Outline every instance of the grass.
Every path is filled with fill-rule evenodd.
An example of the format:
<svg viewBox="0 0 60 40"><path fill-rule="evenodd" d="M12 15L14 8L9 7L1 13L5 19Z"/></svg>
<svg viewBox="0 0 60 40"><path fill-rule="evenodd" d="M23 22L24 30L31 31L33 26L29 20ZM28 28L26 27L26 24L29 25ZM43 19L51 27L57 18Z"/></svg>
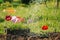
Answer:
<svg viewBox="0 0 60 40"><path fill-rule="evenodd" d="M8 28L16 28L16 27L20 27L20 28L27 28L27 27L30 28L31 32L34 32L34 33L41 33L42 34L42 33L48 33L48 32L60 32L60 29L59 29L60 28L60 9L57 9L52 6L51 4L49 4L50 5L50 7L49 6L47 7L43 4L40 5L40 4L35 4L33 5L31 4L30 6L27 7L22 7L21 5L16 8L14 8L16 10L16 13L6 13L6 12L4 12L2 10L0 10L0 17L4 19L7 14L10 14L11 16L20 16L20 17L23 17L27 19L26 22L28 19L27 18L29 18L29 15L31 19L33 19L33 22L28 24L25 23L17 23L15 24L13 22L10 21L6 21L6 20L3 22L0 23L0 33L6 33L4 32L4 26L7 26ZM42 30L42 27L43 25L48 25L48 30ZM39 18L39 17L41 17ZM13 8L13 7L12 7ZM36 21L35 20L36 20ZM35 21L35 22L34 21ZM56 30L56 31L55 31Z"/></svg>

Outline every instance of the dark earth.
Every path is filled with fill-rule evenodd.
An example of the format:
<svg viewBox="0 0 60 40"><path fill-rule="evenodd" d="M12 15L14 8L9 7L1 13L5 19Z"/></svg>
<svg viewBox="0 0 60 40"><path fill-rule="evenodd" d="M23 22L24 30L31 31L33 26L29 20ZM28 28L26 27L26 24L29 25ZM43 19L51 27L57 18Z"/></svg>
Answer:
<svg viewBox="0 0 60 40"><path fill-rule="evenodd" d="M23 29L17 30L13 30L7 29L7 34L5 35L0 34L0 40L60 40L60 32L55 32L45 34L47 35L37 34L30 32L30 29L26 29L22 30Z"/></svg>

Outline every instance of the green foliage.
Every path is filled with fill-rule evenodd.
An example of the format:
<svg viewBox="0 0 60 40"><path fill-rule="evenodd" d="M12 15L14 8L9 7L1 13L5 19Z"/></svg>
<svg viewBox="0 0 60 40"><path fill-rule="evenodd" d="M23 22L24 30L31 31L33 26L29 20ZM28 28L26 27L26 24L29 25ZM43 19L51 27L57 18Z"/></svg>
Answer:
<svg viewBox="0 0 60 40"><path fill-rule="evenodd" d="M16 7L21 3L15 2L14 2L11 4L15 7Z"/></svg>
<svg viewBox="0 0 60 40"><path fill-rule="evenodd" d="M0 24L0 28L2 28L0 32L0 33L4 33L4 26L8 27L6 28L17 29L23 29L30 28L31 32L43 34L50 32L60 32L60 28L59 30L60 26L60 8L58 9L54 8L52 4L52 1L51 4L49 2L48 5L49 8L48 8L43 4L37 4L37 3L33 5L31 3L30 6L26 7L22 7L22 4L18 6L15 8L16 12L15 14L9 14L12 16L19 16L26 19L25 21L26 23L14 23L10 21L4 21L1 23ZM48 30L42 30L42 26L44 25L48 25ZM4 18L5 18L5 17L7 14L1 11L0 16ZM28 24L27 25L27 22L29 18L31 18L33 22ZM3 6L1 7L8 8L5 6L6 7ZM6 2L6 4L7 4L7 3ZM13 5L13 4L12 3L12 5ZM14 3L14 5L15 5L15 4ZM1 9L0 8L0 10L1 10ZM2 10L3 10L3 9L2 8ZM35 22L35 20L36 20L36 21Z"/></svg>
<svg viewBox="0 0 60 40"><path fill-rule="evenodd" d="M8 2L4 3L2 3L1 6L3 8L7 8L13 6Z"/></svg>
<svg viewBox="0 0 60 40"><path fill-rule="evenodd" d="M3 2L3 0L0 0L0 2Z"/></svg>
<svg viewBox="0 0 60 40"><path fill-rule="evenodd" d="M4 20L3 18L0 18L0 23L5 21Z"/></svg>
<svg viewBox="0 0 60 40"><path fill-rule="evenodd" d="M12 29L27 29L28 27L21 23L17 24L19 23L15 24L14 24L9 27Z"/></svg>

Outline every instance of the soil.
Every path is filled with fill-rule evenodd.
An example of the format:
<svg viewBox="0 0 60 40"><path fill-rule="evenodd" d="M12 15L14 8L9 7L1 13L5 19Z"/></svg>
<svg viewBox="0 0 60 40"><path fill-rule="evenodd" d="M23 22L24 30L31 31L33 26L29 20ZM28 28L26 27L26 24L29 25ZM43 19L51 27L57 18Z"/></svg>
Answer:
<svg viewBox="0 0 60 40"><path fill-rule="evenodd" d="M6 36L7 35L0 35L0 40L60 40L60 33L51 33L47 34L50 35L48 37L44 37L36 36L25 36L13 35L10 34Z"/></svg>

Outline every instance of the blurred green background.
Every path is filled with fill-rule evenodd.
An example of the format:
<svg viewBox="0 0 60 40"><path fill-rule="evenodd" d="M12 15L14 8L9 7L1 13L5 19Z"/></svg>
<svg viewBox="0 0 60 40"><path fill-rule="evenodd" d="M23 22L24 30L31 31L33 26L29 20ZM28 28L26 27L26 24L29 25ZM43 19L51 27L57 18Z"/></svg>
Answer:
<svg viewBox="0 0 60 40"><path fill-rule="evenodd" d="M26 28L30 28L30 31L36 33L42 33L40 34L44 33L55 32L60 32L60 4L59 6L60 2L59 0L29 0L31 1L25 0L26 1L22 0L0 0L0 33L3 33L4 35L5 31L4 32L5 28L4 27L15 29L16 28L22 28L22 29ZM7 14L8 16L8 14L12 16L19 16L25 18L25 22L21 23L23 22L18 23L14 23L10 21L6 21L5 18ZM17 11L15 13L11 13L3 12L4 9L8 9L9 8L14 9ZM48 30L42 30L42 26L44 25L48 25ZM31 21L31 23L29 23L29 19L33 19Z"/></svg>

